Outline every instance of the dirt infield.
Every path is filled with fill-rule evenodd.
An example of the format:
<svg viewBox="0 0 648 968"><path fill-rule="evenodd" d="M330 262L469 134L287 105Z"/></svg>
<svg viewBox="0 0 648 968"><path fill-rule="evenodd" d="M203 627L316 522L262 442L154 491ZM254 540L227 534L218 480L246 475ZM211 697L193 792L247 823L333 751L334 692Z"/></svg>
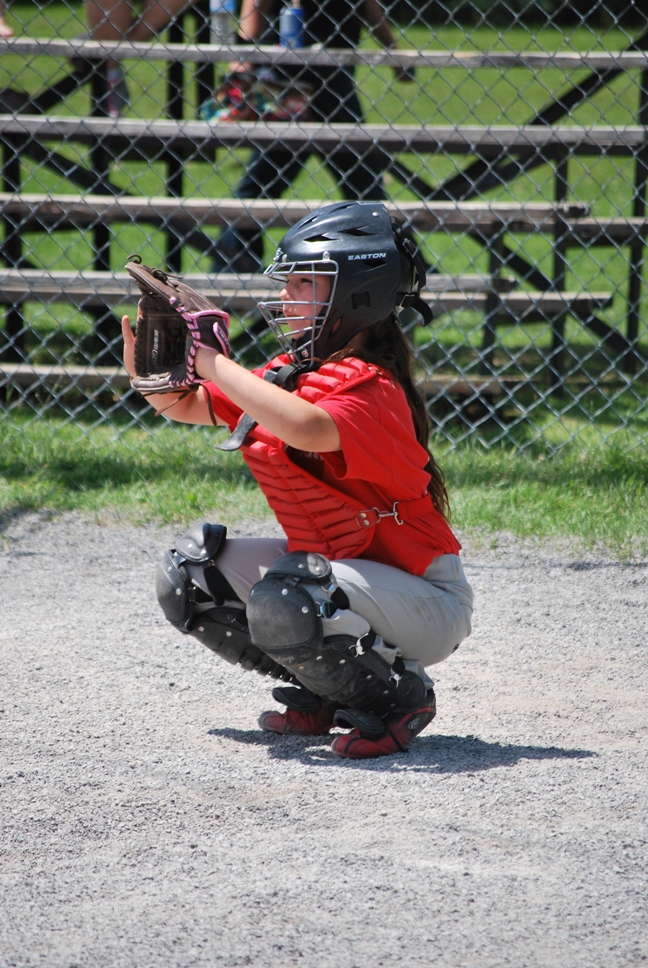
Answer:
<svg viewBox="0 0 648 968"><path fill-rule="evenodd" d="M429 968L642 966L648 959L648 696L648 561L621 563L554 544L525 543L501 536L495 550L464 535L464 564L476 593L474 633L453 657L434 670L440 713L407 754L358 763L333 759L324 738L281 738L262 733L255 724L259 711L272 706L269 683L255 674L238 672L168 626L154 602L153 575L157 558L173 539L171 530L98 523L72 514L58 519L29 515L5 523L0 551L1 652L0 711L0 965L57 968L170 968L256 966L260 968ZM239 533L275 533L266 522L238 524Z"/></svg>

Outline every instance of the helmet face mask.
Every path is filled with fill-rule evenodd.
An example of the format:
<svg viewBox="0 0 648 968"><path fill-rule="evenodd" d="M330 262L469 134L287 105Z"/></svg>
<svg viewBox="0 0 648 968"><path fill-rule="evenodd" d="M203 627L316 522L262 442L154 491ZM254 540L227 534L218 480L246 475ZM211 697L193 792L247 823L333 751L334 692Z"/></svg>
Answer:
<svg viewBox="0 0 648 968"><path fill-rule="evenodd" d="M325 253L318 261L282 261L284 254L279 248L274 263L263 273L286 286L290 277L296 276L310 278L311 301L304 298L268 300L259 303L260 311L285 352L299 359L314 359L316 342L328 320L336 289L338 274L338 265ZM321 278L328 281L328 294L325 300L320 302L317 298Z"/></svg>
<svg viewBox="0 0 648 968"><path fill-rule="evenodd" d="M308 328L296 325L298 318L288 303L277 300L260 302L259 309L285 349L298 362L322 360L346 346L358 333L390 315L425 283L425 273L413 243L404 240L401 227L393 223L385 206L379 202L342 202L324 207L301 220L286 233L274 260L264 274L285 283L288 276L299 274L312 276L314 293L317 278L324 274L332 281L327 303L314 308L313 316L299 315L299 323L310 322Z"/></svg>

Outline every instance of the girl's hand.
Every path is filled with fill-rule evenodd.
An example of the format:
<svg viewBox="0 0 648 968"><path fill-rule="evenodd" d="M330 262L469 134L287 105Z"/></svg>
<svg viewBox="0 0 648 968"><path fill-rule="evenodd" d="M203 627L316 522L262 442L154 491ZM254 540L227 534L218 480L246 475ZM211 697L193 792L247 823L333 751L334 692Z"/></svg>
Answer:
<svg viewBox="0 0 648 968"><path fill-rule="evenodd" d="M211 426L223 423L220 419L214 417L211 407L201 387L197 392L188 394L184 392L160 394L151 393L146 395L147 402L153 407L173 420L178 422ZM123 359L124 365L131 378L136 375L134 361L135 336L131 327L129 318L126 314L121 321L124 346L123 351ZM217 355L214 351L201 350L202 354L212 352L213 357Z"/></svg>
<svg viewBox="0 0 648 968"><path fill-rule="evenodd" d="M125 368L131 377L135 376L134 354L135 338L133 331L130 325L129 317L125 314L122 318L122 332L124 345L123 354L123 360Z"/></svg>

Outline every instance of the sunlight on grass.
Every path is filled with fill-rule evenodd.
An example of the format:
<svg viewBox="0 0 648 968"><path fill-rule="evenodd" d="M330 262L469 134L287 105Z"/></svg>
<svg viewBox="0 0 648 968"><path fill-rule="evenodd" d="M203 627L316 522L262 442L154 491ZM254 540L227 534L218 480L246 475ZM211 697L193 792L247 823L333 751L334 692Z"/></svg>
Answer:
<svg viewBox="0 0 648 968"><path fill-rule="evenodd" d="M532 461L503 450L485 453L469 447L444 455L442 462L453 501L455 525L463 530L491 533L505 530L521 537L554 537L571 538L589 547L603 546L622 557L648 554L648 517L645 513L645 503L648 492L648 466L642 454L628 455L609 447L588 455L577 449L563 450L557 457Z"/></svg>
<svg viewBox="0 0 648 968"><path fill-rule="evenodd" d="M214 449L224 432L159 424L153 433L140 428L114 426L90 428L52 420L0 428L0 516L5 517L28 510L79 511L101 515L121 515L134 522L182 523L202 517L224 522L271 515L266 503L239 454L224 453ZM570 537L590 547L603 546L621 557L648 553L648 517L644 511L648 494L648 465L642 453L628 454L609 446L588 454L572 444L554 458L516 456L507 448L494 448L487 452L470 445L451 450L437 448L437 455L446 475L454 513L453 522L458 529L483 533L507 531L522 537Z"/></svg>
<svg viewBox="0 0 648 968"><path fill-rule="evenodd" d="M160 426L153 435L143 429L100 427L90 430L67 423L38 421L20 430L3 427L0 437L2 444L0 491L0 508L6 513L47 508L59 511L74 510L123 514L137 523L148 521L179 521L211 512L225 521L268 514L266 502L239 456L215 451L213 446L224 434L205 433L201 428L184 428L179 433L171 426Z"/></svg>

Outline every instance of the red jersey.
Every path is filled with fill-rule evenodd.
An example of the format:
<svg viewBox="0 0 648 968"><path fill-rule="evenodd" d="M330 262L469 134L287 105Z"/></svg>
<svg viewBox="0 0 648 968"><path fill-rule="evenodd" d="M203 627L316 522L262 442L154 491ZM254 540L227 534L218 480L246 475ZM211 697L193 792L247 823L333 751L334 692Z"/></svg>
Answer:
<svg viewBox="0 0 648 968"><path fill-rule="evenodd" d="M321 491L330 498L338 493L342 505L389 514L401 502L414 502L426 494L430 475L424 470L429 455L416 439L412 416L404 391L388 372L350 357L339 364L326 363L317 371L299 376L295 393L325 410L335 422L341 441L341 450L330 453L305 453L289 447L260 427L256 438L264 440L261 446L272 447L285 460L290 461L303 493L304 480L312 482L314 496ZM372 524L355 549L326 549L331 557L362 557L388 564L416 574L423 574L434 557L444 554L459 554L460 546L444 518L431 504L423 501L424 511L400 523L396 516L372 517ZM282 519L281 499L275 507L267 496L287 534L290 550L318 550L311 523L305 521L301 530L294 527L297 504L290 501L290 515L286 522ZM240 410L212 384L207 384L214 412L233 428L241 414ZM268 369L288 363L287 357L281 356L255 372L261 377ZM253 445L246 442L241 451L254 473ZM354 379L344 379L340 376L345 364L354 365ZM313 545L306 548L304 534L313 534ZM255 460L260 454L256 444Z"/></svg>

